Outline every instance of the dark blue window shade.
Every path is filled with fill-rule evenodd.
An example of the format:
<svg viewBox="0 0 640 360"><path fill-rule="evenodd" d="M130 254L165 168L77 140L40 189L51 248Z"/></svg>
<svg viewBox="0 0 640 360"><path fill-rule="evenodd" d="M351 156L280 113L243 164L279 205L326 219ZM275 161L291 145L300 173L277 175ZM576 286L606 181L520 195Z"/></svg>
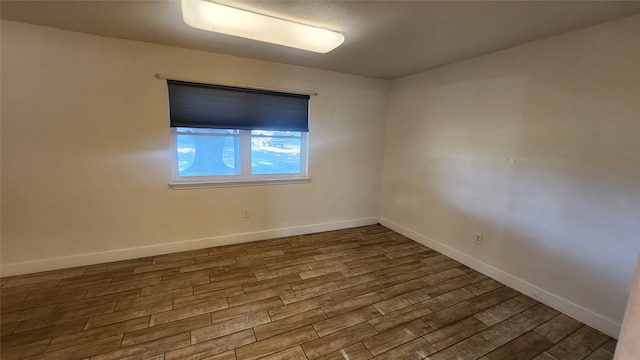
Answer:
<svg viewBox="0 0 640 360"><path fill-rule="evenodd" d="M216 85L203 84L171 80L167 80L168 86L170 113L170 127L177 127L214 128L252 130L252 129L308 132L309 95L303 95Z"/></svg>

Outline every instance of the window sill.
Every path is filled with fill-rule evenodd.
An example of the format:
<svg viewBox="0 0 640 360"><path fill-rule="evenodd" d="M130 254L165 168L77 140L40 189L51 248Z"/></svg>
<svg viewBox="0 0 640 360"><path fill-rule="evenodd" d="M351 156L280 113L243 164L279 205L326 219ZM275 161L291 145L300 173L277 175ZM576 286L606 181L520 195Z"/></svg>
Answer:
<svg viewBox="0 0 640 360"><path fill-rule="evenodd" d="M190 182L170 183L169 186L175 190L198 189L204 188L227 187L255 186L272 185L296 184L309 183L311 180L308 176L303 178L278 179L260 180L251 180L229 181L218 181L196 182Z"/></svg>

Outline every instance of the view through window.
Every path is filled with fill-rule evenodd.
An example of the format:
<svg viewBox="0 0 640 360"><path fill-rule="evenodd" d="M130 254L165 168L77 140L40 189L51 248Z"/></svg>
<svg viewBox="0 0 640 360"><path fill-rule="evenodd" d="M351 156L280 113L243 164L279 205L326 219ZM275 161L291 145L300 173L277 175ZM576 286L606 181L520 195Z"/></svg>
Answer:
<svg viewBox="0 0 640 360"><path fill-rule="evenodd" d="M196 176L201 177L242 175L243 152L250 152L250 174L257 175L284 174L303 174L303 163L301 154L303 149L303 132L284 131L220 129L176 128L175 132L176 138L177 165L178 175L182 177ZM248 143L248 147L243 144Z"/></svg>

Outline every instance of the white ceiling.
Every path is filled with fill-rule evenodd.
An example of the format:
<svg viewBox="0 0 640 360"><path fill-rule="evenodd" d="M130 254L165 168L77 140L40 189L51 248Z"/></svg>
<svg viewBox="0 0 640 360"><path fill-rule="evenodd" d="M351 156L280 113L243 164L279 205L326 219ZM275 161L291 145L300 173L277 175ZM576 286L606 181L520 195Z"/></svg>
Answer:
<svg viewBox="0 0 640 360"><path fill-rule="evenodd" d="M328 54L319 54L192 29L182 22L179 0L157 1L64 1L1 0L0 16L5 19L119 38L130 39L311 67L377 78L394 79L453 62L507 48L522 43L640 13L640 1L326 1L216 0L216 2L339 31L344 34L346 39L343 45Z"/></svg>

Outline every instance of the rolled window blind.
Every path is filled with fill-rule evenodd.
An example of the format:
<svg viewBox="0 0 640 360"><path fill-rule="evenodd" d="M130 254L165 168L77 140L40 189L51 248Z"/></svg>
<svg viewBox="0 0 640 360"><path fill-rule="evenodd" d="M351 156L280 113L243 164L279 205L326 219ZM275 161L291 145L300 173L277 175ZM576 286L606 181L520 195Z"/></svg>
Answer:
<svg viewBox="0 0 640 360"><path fill-rule="evenodd" d="M210 128L252 130L252 129L308 132L309 95L303 95L234 87L187 82L174 80L167 80L169 97L170 115L170 127L181 127Z"/></svg>

